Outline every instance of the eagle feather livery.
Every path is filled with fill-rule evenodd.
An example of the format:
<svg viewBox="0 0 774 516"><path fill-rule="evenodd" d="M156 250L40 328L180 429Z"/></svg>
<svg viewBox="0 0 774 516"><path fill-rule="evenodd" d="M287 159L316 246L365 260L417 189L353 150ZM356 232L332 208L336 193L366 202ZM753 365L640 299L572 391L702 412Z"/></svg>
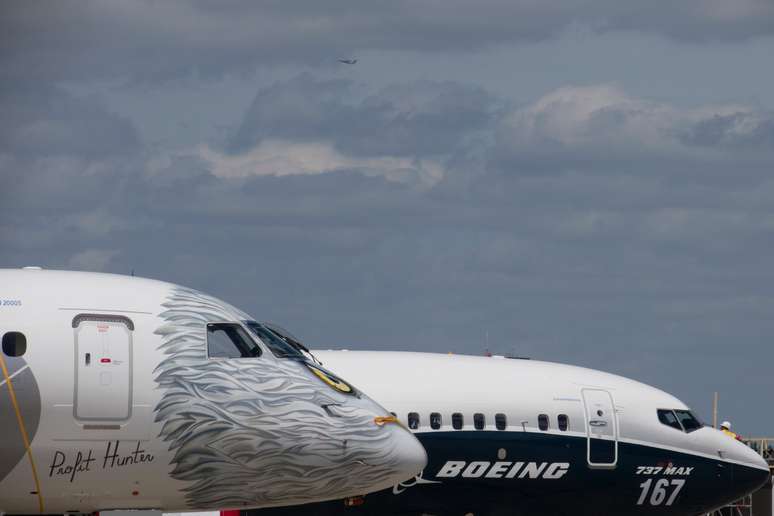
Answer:
<svg viewBox="0 0 774 516"><path fill-rule="evenodd" d="M160 435L174 453L171 476L186 483L186 498L190 508L234 508L259 505L277 506L328 499L327 493L348 484L356 491L382 479L398 461L394 434L374 424L374 413L380 408L367 397L339 393L316 378L302 362L268 356L231 360L212 360L207 358L206 323L250 320L249 316L224 302L190 289L174 288L167 297L161 317L165 322L155 331L162 339L160 350L166 355L153 374L163 394L155 409L155 421L162 424Z"/></svg>

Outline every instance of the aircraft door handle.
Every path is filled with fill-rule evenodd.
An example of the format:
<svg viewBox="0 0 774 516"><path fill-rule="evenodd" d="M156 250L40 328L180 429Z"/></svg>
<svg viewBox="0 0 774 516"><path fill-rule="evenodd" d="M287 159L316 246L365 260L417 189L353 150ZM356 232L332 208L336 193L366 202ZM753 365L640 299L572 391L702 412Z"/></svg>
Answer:
<svg viewBox="0 0 774 516"><path fill-rule="evenodd" d="M89 353L85 353L85 365L88 366L90 365L91 361L91 354Z"/></svg>
<svg viewBox="0 0 774 516"><path fill-rule="evenodd" d="M590 422L589 420L589 425L593 427L603 427L607 426L607 422L602 420L591 420Z"/></svg>

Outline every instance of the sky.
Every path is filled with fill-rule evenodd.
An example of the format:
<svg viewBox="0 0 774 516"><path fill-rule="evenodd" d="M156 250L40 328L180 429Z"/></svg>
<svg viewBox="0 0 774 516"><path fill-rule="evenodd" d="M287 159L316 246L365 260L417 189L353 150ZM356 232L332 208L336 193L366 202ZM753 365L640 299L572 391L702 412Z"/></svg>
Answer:
<svg viewBox="0 0 774 516"><path fill-rule="evenodd" d="M710 421L712 392L720 392L720 415L744 435L774 435L774 413L771 409L774 363L774 6L769 0L696 0L629 3L612 0L405 1L191 2L137 0L48 2L11 1L0 4L0 268L26 266L135 274L195 287L232 303L256 317L285 325L312 347L518 355L597 368L649 383L676 395Z"/></svg>

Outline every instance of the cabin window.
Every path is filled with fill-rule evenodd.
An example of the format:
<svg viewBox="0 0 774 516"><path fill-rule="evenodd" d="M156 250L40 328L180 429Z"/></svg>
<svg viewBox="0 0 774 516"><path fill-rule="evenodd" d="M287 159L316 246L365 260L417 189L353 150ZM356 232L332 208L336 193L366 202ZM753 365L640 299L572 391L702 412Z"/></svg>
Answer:
<svg viewBox="0 0 774 516"><path fill-rule="evenodd" d="M678 419L682 425L685 431L689 433L703 427L703 425L690 411L686 410L675 410L674 412Z"/></svg>
<svg viewBox="0 0 774 516"><path fill-rule="evenodd" d="M547 431L549 428L549 420L548 415L544 414L540 414L538 417L538 425L540 430L543 431Z"/></svg>
<svg viewBox="0 0 774 516"><path fill-rule="evenodd" d="M441 414L435 412L430 414L430 424L431 428L435 430L440 429L442 425L442 421Z"/></svg>
<svg viewBox="0 0 774 516"><path fill-rule="evenodd" d="M506 430L507 426L507 418L505 414L501 413L497 413L496 415L495 413L495 425L498 431L499 430Z"/></svg>
<svg viewBox="0 0 774 516"><path fill-rule="evenodd" d="M452 427L456 430L461 430L463 427L464 423L464 419L462 414L460 413L453 413L452 416Z"/></svg>
<svg viewBox="0 0 774 516"><path fill-rule="evenodd" d="M485 418L484 414L480 413L475 413L474 416L474 428L477 430L483 430L485 426Z"/></svg>
<svg viewBox="0 0 774 516"><path fill-rule="evenodd" d="M567 415L565 414L561 414L557 416L558 427L560 431L567 431L569 427L569 419Z"/></svg>
<svg viewBox="0 0 774 516"><path fill-rule="evenodd" d="M415 412L412 412L408 413L408 425L409 429L414 430L418 429L420 424L420 421L419 414Z"/></svg>
<svg viewBox="0 0 774 516"><path fill-rule="evenodd" d="M678 430L683 431L682 425L680 423L675 414L673 410L659 409L657 412L659 421L663 424Z"/></svg>
<svg viewBox="0 0 774 516"><path fill-rule="evenodd" d="M243 358L256 357L261 355L261 348L253 341L239 324L233 323L209 323L207 326L207 333L208 355L211 358Z"/></svg>
<svg viewBox="0 0 774 516"><path fill-rule="evenodd" d="M19 332L12 331L4 334L2 340L2 349L4 354L10 357L22 357L26 352L27 344L25 335Z"/></svg>

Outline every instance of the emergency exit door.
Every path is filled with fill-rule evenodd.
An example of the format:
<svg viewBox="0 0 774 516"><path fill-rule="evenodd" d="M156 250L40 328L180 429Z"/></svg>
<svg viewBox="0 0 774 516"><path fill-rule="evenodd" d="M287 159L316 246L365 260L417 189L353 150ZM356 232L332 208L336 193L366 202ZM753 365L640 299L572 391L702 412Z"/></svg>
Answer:
<svg viewBox="0 0 774 516"><path fill-rule="evenodd" d="M600 389L583 389L582 392L585 410L587 430L587 462L590 467L607 468L613 468L617 465L618 451L618 435L617 418L612 396L608 391Z"/></svg>
<svg viewBox="0 0 774 516"><path fill-rule="evenodd" d="M134 328L133 323L127 317L101 315L81 314L73 320L75 352L75 384L74 417L81 420L118 421L127 419L131 416L132 398L132 336Z"/></svg>

